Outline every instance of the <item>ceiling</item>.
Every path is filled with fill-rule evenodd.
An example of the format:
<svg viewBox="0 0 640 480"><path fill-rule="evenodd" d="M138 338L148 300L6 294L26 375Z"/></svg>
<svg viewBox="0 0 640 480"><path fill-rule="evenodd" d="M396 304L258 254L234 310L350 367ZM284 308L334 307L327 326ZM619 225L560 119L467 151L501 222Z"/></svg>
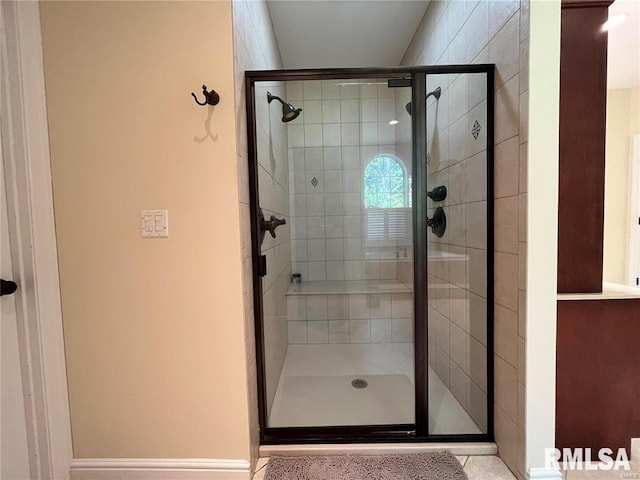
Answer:
<svg viewBox="0 0 640 480"><path fill-rule="evenodd" d="M373 1L351 0L268 0L269 7L284 67L288 69L398 66L425 12L430 0L379 0Z"/></svg>
<svg viewBox="0 0 640 480"><path fill-rule="evenodd" d="M640 0L616 0L609 9L609 18L622 14L629 14L629 18L623 23L610 29L608 41L608 89L630 88L640 84Z"/></svg>

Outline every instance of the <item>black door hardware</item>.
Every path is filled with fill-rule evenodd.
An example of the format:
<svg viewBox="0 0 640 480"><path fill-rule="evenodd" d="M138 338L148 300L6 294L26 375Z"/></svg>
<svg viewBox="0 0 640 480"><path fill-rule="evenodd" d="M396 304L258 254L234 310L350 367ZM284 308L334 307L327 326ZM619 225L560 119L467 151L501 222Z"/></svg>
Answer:
<svg viewBox="0 0 640 480"><path fill-rule="evenodd" d="M266 257L265 255L261 255L259 256L258 269L258 275L262 277L266 276L267 274L267 266Z"/></svg>
<svg viewBox="0 0 640 480"><path fill-rule="evenodd" d="M271 234L272 238L276 238L276 233L275 231L277 227L286 224L286 219L279 219L272 215L269 220L266 220L263 213L261 207L259 210L259 215L261 234L261 243L263 243L266 230Z"/></svg>
<svg viewBox="0 0 640 480"><path fill-rule="evenodd" d="M17 288L17 284L15 282L11 281L4 280L0 280L0 296L9 295L10 295L16 292Z"/></svg>
<svg viewBox="0 0 640 480"><path fill-rule="evenodd" d="M397 88L410 87L412 86L412 82L411 78L394 78L392 79L388 79L387 84L388 88Z"/></svg>
<svg viewBox="0 0 640 480"><path fill-rule="evenodd" d="M445 199L447 195L447 190L446 186L442 185L444 186L439 186L428 192L427 195L431 200L435 202L439 202L445 200Z"/></svg>
<svg viewBox="0 0 640 480"><path fill-rule="evenodd" d="M432 218L427 218L427 227L430 227L433 233L439 238L443 236L446 230L446 215L444 210L442 207L438 207L435 211Z"/></svg>

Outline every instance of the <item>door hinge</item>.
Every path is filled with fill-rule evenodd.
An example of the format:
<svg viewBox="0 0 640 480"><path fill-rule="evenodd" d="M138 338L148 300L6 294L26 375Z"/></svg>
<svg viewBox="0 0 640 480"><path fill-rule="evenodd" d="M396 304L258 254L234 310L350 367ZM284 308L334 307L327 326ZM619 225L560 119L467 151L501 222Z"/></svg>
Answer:
<svg viewBox="0 0 640 480"><path fill-rule="evenodd" d="M258 275L262 277L266 276L267 274L267 267L266 256L261 254L258 258Z"/></svg>
<svg viewBox="0 0 640 480"><path fill-rule="evenodd" d="M391 79L387 80L388 88L411 87L412 86L412 82L411 78L396 78L395 79Z"/></svg>

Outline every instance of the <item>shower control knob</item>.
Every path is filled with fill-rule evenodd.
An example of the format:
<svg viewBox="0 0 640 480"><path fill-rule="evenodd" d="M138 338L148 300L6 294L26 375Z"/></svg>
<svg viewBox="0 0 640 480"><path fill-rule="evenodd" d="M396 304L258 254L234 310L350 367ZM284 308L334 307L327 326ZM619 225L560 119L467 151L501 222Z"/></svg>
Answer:
<svg viewBox="0 0 640 480"><path fill-rule="evenodd" d="M9 295L10 295L16 292L17 288L17 284L15 282L6 280L0 280L0 296Z"/></svg>
<svg viewBox="0 0 640 480"><path fill-rule="evenodd" d="M444 210L442 207L438 207L435 211L432 218L427 218L426 227L430 227L432 232L439 238L443 236L446 230L446 215Z"/></svg>

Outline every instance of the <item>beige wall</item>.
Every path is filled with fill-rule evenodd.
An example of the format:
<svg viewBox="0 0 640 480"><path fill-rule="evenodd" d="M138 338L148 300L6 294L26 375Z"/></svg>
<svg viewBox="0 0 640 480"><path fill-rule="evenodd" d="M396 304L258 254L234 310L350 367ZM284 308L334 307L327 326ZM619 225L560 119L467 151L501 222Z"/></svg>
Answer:
<svg viewBox="0 0 640 480"><path fill-rule="evenodd" d="M495 284L495 354L494 358L495 372L495 433L500 455L512 471L520 478L525 478L525 437L524 433L525 359L526 228L528 101L529 0L472 1L433 0L404 56L403 65L486 63L496 63L494 184L495 244ZM449 349L454 348L449 323L442 346L449 340ZM472 92L459 90L455 100ZM450 361L450 357L443 356L440 363ZM443 373L447 369L442 364L440 369ZM454 142L453 147L460 147L459 142ZM468 255L474 250L466 248Z"/></svg>
<svg viewBox="0 0 640 480"><path fill-rule="evenodd" d="M231 1L210 2L43 2L41 12L54 193L74 452L74 457L211 458L249 459L249 436L242 294L240 232L237 177ZM169 209L170 237L162 239L141 239L139 214L141 209ZM189 94L205 83L219 92L222 102L214 108L196 106Z"/></svg>
<svg viewBox="0 0 640 480"><path fill-rule="evenodd" d="M632 161L632 143L633 135L639 132L640 107L638 98L639 86L632 89L608 89L607 100L606 168L605 173L605 224L604 247L604 280L625 285L628 280L630 222Z"/></svg>

